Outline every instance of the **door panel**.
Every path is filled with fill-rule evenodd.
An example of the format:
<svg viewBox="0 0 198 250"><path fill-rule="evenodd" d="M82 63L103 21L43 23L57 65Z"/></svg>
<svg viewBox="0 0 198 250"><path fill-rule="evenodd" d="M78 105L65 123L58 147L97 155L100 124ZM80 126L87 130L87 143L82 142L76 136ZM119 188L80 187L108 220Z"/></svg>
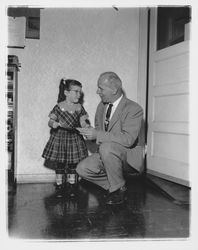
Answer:
<svg viewBox="0 0 198 250"><path fill-rule="evenodd" d="M189 41L180 42L178 44L156 51L157 23L157 8L151 9L150 22L150 37L149 66L148 119L147 152L147 172L154 175L185 185L189 186L189 119Z"/></svg>
<svg viewBox="0 0 198 250"><path fill-rule="evenodd" d="M155 132L154 131L152 141L153 139L152 154L153 156L164 158L171 159L174 161L180 160L180 162L187 163L188 163L188 152L185 148L180 146L180 145L184 145L188 146L188 136L183 134L176 133L160 132Z"/></svg>
<svg viewBox="0 0 198 250"><path fill-rule="evenodd" d="M154 118L153 120L157 122L187 122L188 120L188 94L176 94L176 93L173 95L167 94L164 96L156 96L154 99L154 108L155 106L154 114Z"/></svg>

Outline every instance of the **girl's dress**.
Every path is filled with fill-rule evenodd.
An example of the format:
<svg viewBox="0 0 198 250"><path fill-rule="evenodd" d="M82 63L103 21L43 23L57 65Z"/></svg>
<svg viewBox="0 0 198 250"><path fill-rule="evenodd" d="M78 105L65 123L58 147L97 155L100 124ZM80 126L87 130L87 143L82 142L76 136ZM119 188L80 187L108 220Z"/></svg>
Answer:
<svg viewBox="0 0 198 250"><path fill-rule="evenodd" d="M81 127L81 118L87 118L87 113L83 107L79 104L80 108L72 113L66 110L61 109L59 105L57 104L50 113L49 117L61 123L65 127L59 127L55 129L52 128L50 132L51 132L50 138L45 147L42 155L46 160L55 161L61 163L72 164L76 164L80 162L80 161L88 156L88 152L83 136L79 134L75 127Z"/></svg>

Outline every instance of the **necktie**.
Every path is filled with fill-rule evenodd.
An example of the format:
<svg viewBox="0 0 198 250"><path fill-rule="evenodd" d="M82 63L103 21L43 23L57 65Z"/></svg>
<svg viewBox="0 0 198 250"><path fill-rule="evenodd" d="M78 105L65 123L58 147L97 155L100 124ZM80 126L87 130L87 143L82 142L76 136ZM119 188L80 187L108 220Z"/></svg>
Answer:
<svg viewBox="0 0 198 250"><path fill-rule="evenodd" d="M109 119L110 117L113 104L110 103L107 110L104 124L105 126L105 131L109 130L108 129L109 123Z"/></svg>

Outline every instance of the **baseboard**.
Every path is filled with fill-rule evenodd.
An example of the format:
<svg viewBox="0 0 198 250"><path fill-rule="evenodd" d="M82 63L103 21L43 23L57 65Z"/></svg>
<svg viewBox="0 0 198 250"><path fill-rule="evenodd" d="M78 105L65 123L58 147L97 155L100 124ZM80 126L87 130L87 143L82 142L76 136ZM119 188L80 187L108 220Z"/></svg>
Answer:
<svg viewBox="0 0 198 250"><path fill-rule="evenodd" d="M158 177L172 182L185 186L190 187L190 183L189 181L178 178L168 175L161 173L158 172L153 170L147 169L146 171L147 173Z"/></svg>
<svg viewBox="0 0 198 250"><path fill-rule="evenodd" d="M16 177L16 182L19 183L53 183L55 180L55 174L53 173L49 174L17 174Z"/></svg>
<svg viewBox="0 0 198 250"><path fill-rule="evenodd" d="M170 199L175 203L180 204L190 204L190 188L186 186L173 182L166 180L156 176L154 176L150 174L146 174L146 181L149 186L151 186L158 191Z"/></svg>

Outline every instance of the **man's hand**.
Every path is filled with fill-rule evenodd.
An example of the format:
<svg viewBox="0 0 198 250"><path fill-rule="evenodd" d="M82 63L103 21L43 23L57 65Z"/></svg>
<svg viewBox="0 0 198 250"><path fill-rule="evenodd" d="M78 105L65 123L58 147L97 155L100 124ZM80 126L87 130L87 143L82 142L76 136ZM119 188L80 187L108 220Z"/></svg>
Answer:
<svg viewBox="0 0 198 250"><path fill-rule="evenodd" d="M97 137L97 130L95 128L91 127L87 128L76 128L80 133L82 135L87 139L90 140L95 140Z"/></svg>

